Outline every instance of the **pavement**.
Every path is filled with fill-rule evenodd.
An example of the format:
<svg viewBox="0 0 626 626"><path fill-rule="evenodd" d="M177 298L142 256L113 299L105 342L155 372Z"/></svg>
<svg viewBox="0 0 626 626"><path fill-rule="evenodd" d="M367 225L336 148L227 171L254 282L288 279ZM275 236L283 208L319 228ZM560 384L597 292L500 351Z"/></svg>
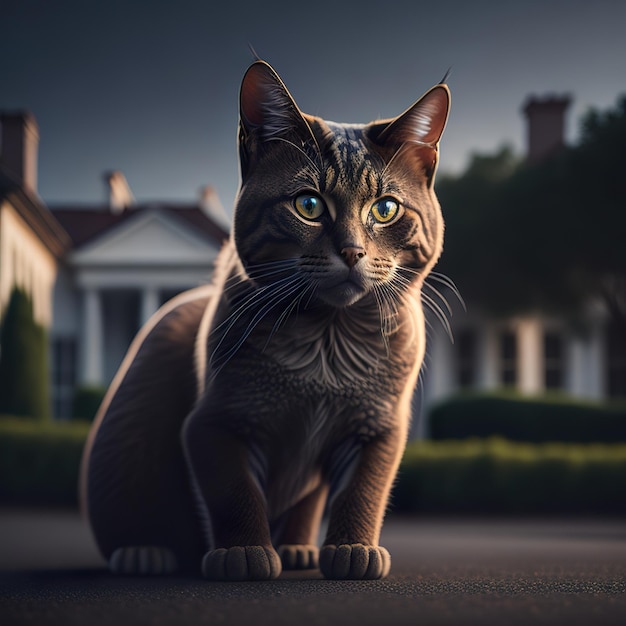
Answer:
<svg viewBox="0 0 626 626"><path fill-rule="evenodd" d="M557 624L580 625L626 624L626 519L528 519L388 518L381 542L392 554L392 572L382 581L325 581L318 571L285 573L276 581L249 583L215 583L191 577L145 578L114 577L108 573L86 527L74 511L0 510L0 624L7 626L16 624L115 625L251 624L261 626L358 625L530 625Z"/></svg>

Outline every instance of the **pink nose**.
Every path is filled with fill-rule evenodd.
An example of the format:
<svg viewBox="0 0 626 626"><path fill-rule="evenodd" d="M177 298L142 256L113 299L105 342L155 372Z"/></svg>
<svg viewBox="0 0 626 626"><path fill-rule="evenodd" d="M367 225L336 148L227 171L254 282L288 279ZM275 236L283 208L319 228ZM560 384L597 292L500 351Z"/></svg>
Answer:
<svg viewBox="0 0 626 626"><path fill-rule="evenodd" d="M346 247L341 250L340 254L346 264L351 268L355 266L360 259L364 257L366 253L364 249L360 247Z"/></svg>

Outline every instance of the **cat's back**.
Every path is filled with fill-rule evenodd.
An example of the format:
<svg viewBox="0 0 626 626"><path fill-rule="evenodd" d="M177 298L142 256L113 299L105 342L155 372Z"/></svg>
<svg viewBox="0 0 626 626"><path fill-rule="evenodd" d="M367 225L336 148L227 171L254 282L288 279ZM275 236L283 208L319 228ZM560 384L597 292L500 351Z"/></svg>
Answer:
<svg viewBox="0 0 626 626"><path fill-rule="evenodd" d="M196 401L197 387L195 375L195 344L199 326L208 306L215 297L216 291L212 285L206 285L183 293L166 303L149 321L132 343L122 364L107 393L92 427L84 453L81 471L81 503L83 510L88 509L91 501L105 502L115 493L124 500L123 489L129 475L139 479L142 474L158 466L167 468L166 459L182 455L177 446L181 425ZM98 493L98 498L93 498L94 493Z"/></svg>

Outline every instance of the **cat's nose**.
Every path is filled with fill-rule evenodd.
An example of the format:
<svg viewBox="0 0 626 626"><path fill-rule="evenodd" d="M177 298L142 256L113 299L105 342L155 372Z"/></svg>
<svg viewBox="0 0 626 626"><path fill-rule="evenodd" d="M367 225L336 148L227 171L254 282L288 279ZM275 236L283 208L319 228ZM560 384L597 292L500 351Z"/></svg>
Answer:
<svg viewBox="0 0 626 626"><path fill-rule="evenodd" d="M355 247L344 247L340 252L340 254L346 264L351 268L355 266L360 259L364 257L366 253L362 247L353 246Z"/></svg>

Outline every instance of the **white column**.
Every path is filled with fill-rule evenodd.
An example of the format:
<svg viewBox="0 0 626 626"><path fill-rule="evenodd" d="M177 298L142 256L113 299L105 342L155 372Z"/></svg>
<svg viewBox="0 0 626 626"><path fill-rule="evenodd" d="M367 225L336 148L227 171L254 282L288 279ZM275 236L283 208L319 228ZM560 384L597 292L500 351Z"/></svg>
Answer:
<svg viewBox="0 0 626 626"><path fill-rule="evenodd" d="M539 317L530 317L520 320L517 329L518 353L518 386L521 392L530 394L542 392L545 386L544 372L543 326Z"/></svg>
<svg viewBox="0 0 626 626"><path fill-rule="evenodd" d="M153 287L145 287L142 292L141 309L141 325L145 324L152 315L156 312L159 307L159 292L157 288Z"/></svg>
<svg viewBox="0 0 626 626"><path fill-rule="evenodd" d="M596 321L592 326L589 338L588 351L588 379L589 383L588 392L589 397L595 399L601 399L605 398L607 390L605 383L607 379L607 354L605 337L606 327L602 322Z"/></svg>
<svg viewBox="0 0 626 626"><path fill-rule="evenodd" d="M82 380L83 384L98 385L103 384L103 364L104 360L103 349L103 321L101 293L96 289L87 287L84 292L83 328L81 340L82 352Z"/></svg>
<svg viewBox="0 0 626 626"><path fill-rule="evenodd" d="M602 400L606 395L607 359L606 355L605 330L601 322L595 322L584 335L572 338L567 355L568 363L567 390L574 395L585 398Z"/></svg>
<svg viewBox="0 0 626 626"><path fill-rule="evenodd" d="M426 371L425 374L428 385L428 389L429 401L435 402L456 391L457 384L454 378L455 374L455 367L453 353L453 347L450 339L447 334L438 330L433 330L430 334L430 341L428 345L428 356L425 360Z"/></svg>
<svg viewBox="0 0 626 626"><path fill-rule="evenodd" d="M477 383L479 388L485 390L489 390L493 389L499 385L499 354L498 335L497 328L489 322L486 322L482 328L479 337L480 342L478 349L479 355Z"/></svg>
<svg viewBox="0 0 626 626"><path fill-rule="evenodd" d="M566 371L566 390L574 396L583 397L587 397L587 378L586 345L582 337L575 336L570 339L567 346L566 355L567 370Z"/></svg>

